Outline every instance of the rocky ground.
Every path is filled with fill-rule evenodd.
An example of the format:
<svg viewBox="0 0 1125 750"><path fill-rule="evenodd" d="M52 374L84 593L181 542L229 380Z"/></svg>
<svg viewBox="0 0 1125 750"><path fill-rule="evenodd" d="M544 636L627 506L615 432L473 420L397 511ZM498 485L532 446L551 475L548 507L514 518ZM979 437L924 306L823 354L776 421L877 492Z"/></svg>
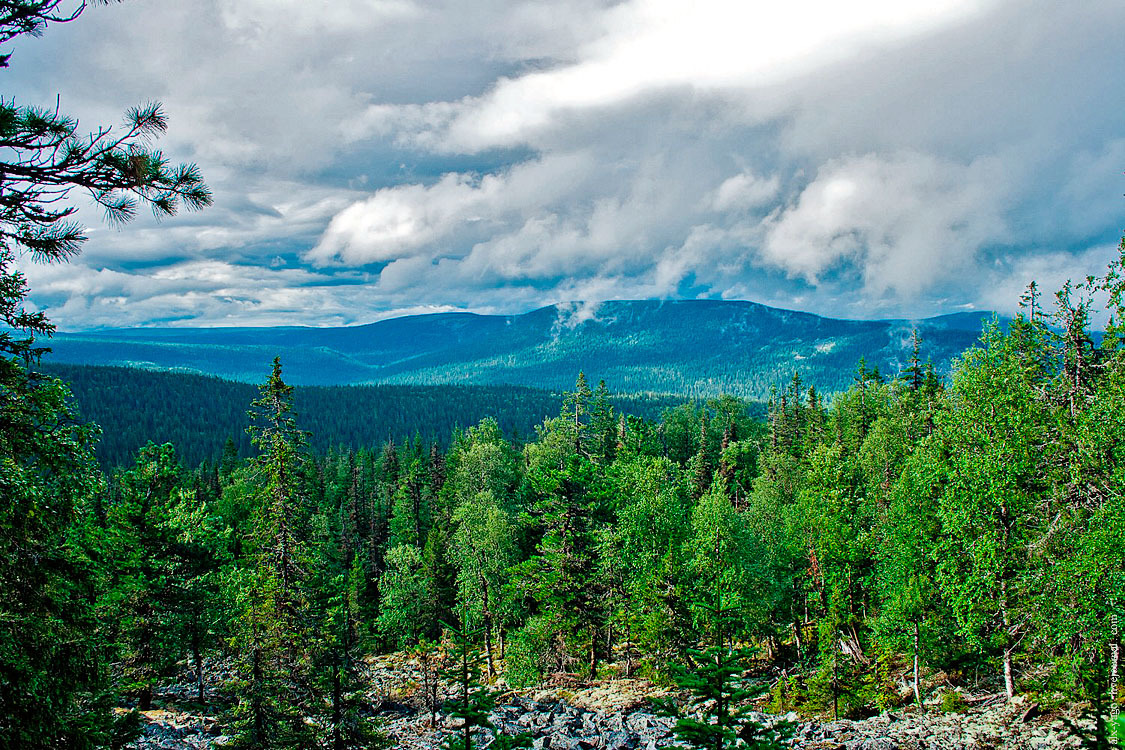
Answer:
<svg viewBox="0 0 1125 750"><path fill-rule="evenodd" d="M948 749L1002 749L1079 748L1079 741L1070 734L1057 714L1044 714L1025 702L1006 703L999 695L980 699L964 713L943 713L934 706L921 713L914 709L895 711L856 721L810 721L793 714L782 716L757 716L766 725L785 720L795 725L791 747L843 750ZM534 738L534 747L555 750L647 750L675 746L670 720L653 714L646 699L655 692L649 684L636 680L615 680L588 686L556 685L543 689L505 692L491 717L495 725L508 733L527 732ZM433 727L428 713L415 702L418 682L410 663L375 660L370 666L373 704L394 747L418 750L436 749L455 724L441 714ZM174 708L187 689L173 684L165 690L166 707L144 713L144 735L134 747L145 750L164 748L178 750L212 748L222 744L221 727L211 710L191 711Z"/></svg>

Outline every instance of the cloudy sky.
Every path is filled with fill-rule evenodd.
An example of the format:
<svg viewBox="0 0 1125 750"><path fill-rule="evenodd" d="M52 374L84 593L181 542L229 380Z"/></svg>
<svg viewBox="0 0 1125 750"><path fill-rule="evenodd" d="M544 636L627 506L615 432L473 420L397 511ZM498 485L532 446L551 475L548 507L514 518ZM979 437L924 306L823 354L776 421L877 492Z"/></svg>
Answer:
<svg viewBox="0 0 1125 750"><path fill-rule="evenodd" d="M34 300L65 330L124 325L347 324L424 311L521 312L559 301L653 298L746 299L842 317L913 317L965 309L1012 309L1022 286L1035 277L1045 288L1101 270L1115 255L1125 220L1125 5L1117 0L771 2L642 0L438 1L406 0L134 0L89 10L77 21L15 44L4 91L21 103L60 103L88 128L117 122L127 106L161 100L172 123L161 145L170 157L197 162L217 197L213 208L158 223L145 217L124 228L107 228L83 198L81 214L91 238L78 260L59 266L25 266Z"/></svg>

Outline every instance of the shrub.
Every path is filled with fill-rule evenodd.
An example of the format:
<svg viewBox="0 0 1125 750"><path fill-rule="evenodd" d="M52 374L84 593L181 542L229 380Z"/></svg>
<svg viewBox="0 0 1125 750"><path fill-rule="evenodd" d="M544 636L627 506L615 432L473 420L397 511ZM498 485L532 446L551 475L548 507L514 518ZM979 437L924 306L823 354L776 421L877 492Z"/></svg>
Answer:
<svg viewBox="0 0 1125 750"><path fill-rule="evenodd" d="M942 692L939 707L942 712L947 713L965 713L968 709L968 704L965 698L961 692L956 690L947 690Z"/></svg>

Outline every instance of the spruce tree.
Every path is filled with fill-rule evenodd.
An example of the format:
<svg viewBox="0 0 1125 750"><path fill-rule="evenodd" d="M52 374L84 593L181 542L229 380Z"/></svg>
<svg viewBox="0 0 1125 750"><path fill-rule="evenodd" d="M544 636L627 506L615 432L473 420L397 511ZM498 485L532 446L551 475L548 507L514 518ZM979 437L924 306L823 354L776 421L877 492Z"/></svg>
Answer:
<svg viewBox="0 0 1125 750"><path fill-rule="evenodd" d="M782 721L768 727L752 716L746 703L763 692L748 685L743 678L753 651L733 645L733 634L738 608L729 604L721 593L713 590L714 601L706 601L709 592L701 591L703 599L696 601L695 607L704 613L709 623L712 642L707 647L687 649L688 665L672 664L670 670L676 686L690 694L685 707L670 699L655 700L654 705L659 713L676 719L673 731L679 741L701 750L724 750L737 748L749 750L779 750L792 733L790 727Z"/></svg>
<svg viewBox="0 0 1125 750"><path fill-rule="evenodd" d="M601 653L599 636L606 621L605 588L597 573L597 537L602 507L601 499L591 491L594 480L594 464L585 456L576 452L572 442L574 433L564 418L554 422L551 431L540 444L529 449L528 481L536 496L533 511L542 531L542 537L535 554L523 568L524 587L559 634L559 641L584 650L591 680L595 676ZM565 653L557 653L561 660L572 655Z"/></svg>
<svg viewBox="0 0 1125 750"><path fill-rule="evenodd" d="M257 750L281 746L299 748L315 746L315 735L304 718L315 713L311 690L311 656L308 650L311 621L305 582L311 566L302 542L308 535L309 514L299 481L305 435L297 428L291 401L293 388L283 382L280 359L275 358L269 380L259 388L260 397L251 403L249 434L261 454L252 461L259 487L251 537L254 553L236 581L239 613L233 643L239 655L233 747Z"/></svg>
<svg viewBox="0 0 1125 750"><path fill-rule="evenodd" d="M388 746L386 740L372 719L365 716L366 698L364 690L366 686L362 673L362 653L358 617L358 602L359 584L363 576L363 566L356 559L352 565L324 582L323 593L327 597L318 635L317 682L320 693L326 697L327 710L322 718L325 746L331 750L350 750L357 748L372 750Z"/></svg>
<svg viewBox="0 0 1125 750"><path fill-rule="evenodd" d="M151 709L154 687L179 657L174 628L176 576L177 531L170 522L173 506L187 490L181 487L183 476L171 445L156 446L150 443L139 452L136 465L122 476L120 499L110 509L108 521L115 579L108 596L120 603L113 610L113 621L117 623L120 653L117 678L126 695L136 698L139 710Z"/></svg>
<svg viewBox="0 0 1125 750"><path fill-rule="evenodd" d="M452 717L460 722L454 733L447 737L442 746L446 750L471 750L475 747L485 747L481 740L482 729L496 729L488 717L496 702L496 695L481 684L481 657L476 643L481 631L446 624L446 631L451 641L452 663L444 673L444 678L454 686L454 696L446 702L445 709ZM494 731L494 740L487 746L503 750L531 747L531 737L525 734L508 735L500 731Z"/></svg>

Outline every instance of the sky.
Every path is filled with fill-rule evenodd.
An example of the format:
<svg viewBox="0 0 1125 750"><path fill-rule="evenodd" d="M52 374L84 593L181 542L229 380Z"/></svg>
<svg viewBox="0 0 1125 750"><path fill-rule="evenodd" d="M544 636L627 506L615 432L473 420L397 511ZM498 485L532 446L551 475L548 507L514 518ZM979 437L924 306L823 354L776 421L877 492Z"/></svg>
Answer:
<svg viewBox="0 0 1125 750"><path fill-rule="evenodd" d="M20 263L31 285L30 300L64 330L133 326L344 325L424 312L521 313L550 303L579 302L588 315L608 299L745 299L839 318L911 318L967 310L1012 311L1029 280L1047 289L1102 271L1115 256L1125 222L1125 7L1119 0L965 0L817 2L625 0L461 1L369 0L133 0L88 10L76 21L10 44L4 94L22 104L60 104L87 129L117 123L132 104L160 100L171 122L159 145L172 160L196 162L215 195L214 207L159 221L145 215L125 227L109 227L85 196L75 196L90 238L79 258L62 265Z"/></svg>

